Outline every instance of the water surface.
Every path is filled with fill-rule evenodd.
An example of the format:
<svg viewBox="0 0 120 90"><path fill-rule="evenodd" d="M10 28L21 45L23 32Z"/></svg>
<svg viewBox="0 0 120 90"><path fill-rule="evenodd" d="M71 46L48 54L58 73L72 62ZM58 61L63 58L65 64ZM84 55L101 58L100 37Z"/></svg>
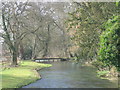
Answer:
<svg viewBox="0 0 120 90"><path fill-rule="evenodd" d="M34 83L28 85L23 87L24 88L117 88L118 86L118 82L114 80L114 81L111 82L111 81L103 79L98 78L96 75L96 69L92 67L84 66L79 65L81 64L76 64L73 62L55 62L51 64L54 66L47 68L45 68L39 71L39 72L42 77L43 78L39 80Z"/></svg>

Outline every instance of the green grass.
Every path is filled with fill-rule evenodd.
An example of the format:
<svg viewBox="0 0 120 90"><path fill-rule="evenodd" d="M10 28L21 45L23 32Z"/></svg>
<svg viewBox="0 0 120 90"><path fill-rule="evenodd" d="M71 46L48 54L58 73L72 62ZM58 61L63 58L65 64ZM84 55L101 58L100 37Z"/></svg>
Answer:
<svg viewBox="0 0 120 90"><path fill-rule="evenodd" d="M35 69L40 69L45 67L49 67L52 65L50 64L43 64L30 61L22 61L20 65L21 66L16 67L12 67L4 70L1 72L0 73L2 76L2 88L18 88L33 82L40 78L40 77L36 71Z"/></svg>

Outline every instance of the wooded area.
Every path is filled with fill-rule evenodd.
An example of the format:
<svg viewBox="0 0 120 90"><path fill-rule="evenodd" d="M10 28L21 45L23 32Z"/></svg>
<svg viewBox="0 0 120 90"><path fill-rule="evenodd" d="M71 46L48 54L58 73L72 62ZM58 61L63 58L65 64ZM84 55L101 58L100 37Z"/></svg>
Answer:
<svg viewBox="0 0 120 90"><path fill-rule="evenodd" d="M2 17L3 27L3 31L1 34L2 38L4 38L4 43L7 44L13 58L12 60L14 65L18 64L17 63L17 57L19 57L21 59L30 59L35 58L39 56L40 57L64 57L66 56L68 51L67 50L69 40L68 39L67 33L66 33L63 19L65 19L66 15L65 16L61 16L65 7L61 8L61 11L58 11L58 8L63 6L64 4L59 5L58 3L35 3L27 2L23 3L15 2L5 2L3 3L2 4ZM61 13L61 15L58 14ZM53 8L54 6L54 10Z"/></svg>
<svg viewBox="0 0 120 90"><path fill-rule="evenodd" d="M120 71L119 63L120 57L120 8L120 2L27 2L29 1L23 2L9 2L5 1L7 2L2 2L1 13L0 11L1 16L0 29L0 39L2 49L1 52L1 57L12 57L7 60L12 64L9 66L18 66L21 61L28 60L32 60L38 58L55 58L53 57L61 58L65 57L66 58L70 58L71 60L81 64L82 63L83 64L87 62L94 66L100 71L111 71L109 72L113 74L113 76L118 76L118 72Z"/></svg>

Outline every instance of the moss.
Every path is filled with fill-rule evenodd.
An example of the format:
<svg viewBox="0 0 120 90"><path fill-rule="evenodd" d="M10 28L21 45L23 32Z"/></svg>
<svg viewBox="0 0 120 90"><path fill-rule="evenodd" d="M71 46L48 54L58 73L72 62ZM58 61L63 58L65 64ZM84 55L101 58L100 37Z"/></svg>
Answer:
<svg viewBox="0 0 120 90"><path fill-rule="evenodd" d="M20 65L17 67L12 67L8 69L6 69L1 72L0 73L2 76L2 88L18 88L29 84L41 78L40 77L38 74L35 69L38 68L36 69L40 69L45 67L49 67L52 65L48 64L43 64L30 61L22 61Z"/></svg>

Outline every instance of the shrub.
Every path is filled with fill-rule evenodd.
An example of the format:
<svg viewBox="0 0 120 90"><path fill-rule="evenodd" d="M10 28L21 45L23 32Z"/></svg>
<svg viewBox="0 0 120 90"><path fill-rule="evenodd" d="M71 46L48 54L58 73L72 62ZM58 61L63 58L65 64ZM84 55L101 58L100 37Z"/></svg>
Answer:
<svg viewBox="0 0 120 90"><path fill-rule="evenodd" d="M114 66L119 70L118 61L120 57L120 53L119 55L120 51L120 27L119 22L120 24L119 17L120 16L113 16L112 18L107 21L104 25L105 31L104 30L100 37L100 47L98 53L98 57L99 61L103 62L105 66L109 66L113 65Z"/></svg>

